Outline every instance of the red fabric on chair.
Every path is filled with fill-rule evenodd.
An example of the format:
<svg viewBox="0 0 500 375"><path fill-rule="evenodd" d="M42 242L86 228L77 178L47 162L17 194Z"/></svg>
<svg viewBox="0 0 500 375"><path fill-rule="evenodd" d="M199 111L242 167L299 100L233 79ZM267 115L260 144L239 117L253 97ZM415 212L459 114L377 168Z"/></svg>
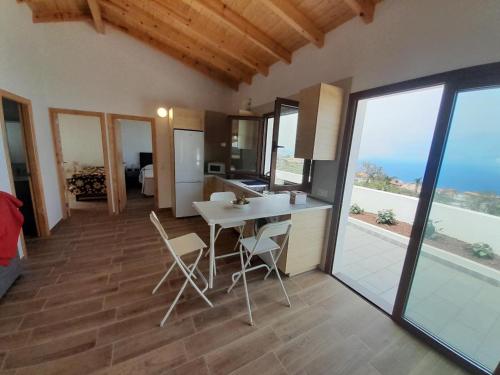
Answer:
<svg viewBox="0 0 500 375"><path fill-rule="evenodd" d="M13 195L0 191L0 266L7 266L12 258L16 257L17 251L17 244L19 236L24 220L23 214L18 209L24 204Z"/></svg>

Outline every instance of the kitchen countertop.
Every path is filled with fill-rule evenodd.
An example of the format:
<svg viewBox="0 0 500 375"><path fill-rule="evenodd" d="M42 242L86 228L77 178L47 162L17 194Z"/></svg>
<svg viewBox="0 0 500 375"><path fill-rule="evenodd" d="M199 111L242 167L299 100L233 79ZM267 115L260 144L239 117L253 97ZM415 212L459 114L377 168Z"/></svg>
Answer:
<svg viewBox="0 0 500 375"><path fill-rule="evenodd" d="M242 220L249 220L261 218L292 214L311 210L324 209L330 209L332 205L308 197L305 204L290 204L288 194L277 194L273 195L267 195L262 197L248 198L250 202L247 208L235 208L228 202L215 201L193 202L193 204L196 209L209 225L222 224Z"/></svg>
<svg viewBox="0 0 500 375"><path fill-rule="evenodd" d="M305 204L289 204L286 208L282 205L279 207L285 209L289 213L303 211L313 209L323 209L332 208L332 204L307 196ZM248 186L242 183L242 181L248 180L251 178L243 179L227 179L219 175L206 174L205 177L213 177L217 178L225 183L231 184L236 187L243 190L255 195L259 197L273 197L284 196L284 194L275 194L265 195L248 187ZM279 213L275 215L280 215Z"/></svg>

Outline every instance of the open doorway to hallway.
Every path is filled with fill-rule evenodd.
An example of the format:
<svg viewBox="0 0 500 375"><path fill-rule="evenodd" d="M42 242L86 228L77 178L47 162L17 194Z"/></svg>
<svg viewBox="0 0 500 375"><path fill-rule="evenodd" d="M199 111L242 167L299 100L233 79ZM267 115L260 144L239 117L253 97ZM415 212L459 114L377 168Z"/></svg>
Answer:
<svg viewBox="0 0 500 375"><path fill-rule="evenodd" d="M110 188L109 163L107 152L107 139L104 116L102 113L72 110L50 109L51 115L60 182L61 197L66 217L76 213L90 213L98 211L106 211L113 212Z"/></svg>
<svg viewBox="0 0 500 375"><path fill-rule="evenodd" d="M0 158L6 167L6 171L2 175L2 180L0 184L0 190L10 192L24 203L20 210L24 217L23 232L23 238L29 239L50 234L46 210L35 136L31 104L30 100L0 89L0 136L3 140L0 150ZM21 243L24 255L27 254L23 240Z"/></svg>
<svg viewBox="0 0 500 375"><path fill-rule="evenodd" d="M107 119L111 126L113 153L113 163L114 167L113 174L116 181L116 189L117 211L121 212L128 207L148 206L152 209L157 206L157 168L155 146L156 138L154 118L128 115L110 114Z"/></svg>

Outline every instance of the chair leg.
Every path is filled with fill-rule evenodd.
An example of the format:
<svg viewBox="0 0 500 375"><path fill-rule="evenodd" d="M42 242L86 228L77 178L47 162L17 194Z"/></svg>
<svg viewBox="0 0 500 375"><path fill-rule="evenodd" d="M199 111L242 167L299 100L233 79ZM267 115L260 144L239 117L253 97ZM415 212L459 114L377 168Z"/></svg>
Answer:
<svg viewBox="0 0 500 375"><path fill-rule="evenodd" d="M193 264L190 264L189 266L185 264L183 260L180 257L179 260L184 266L185 267L190 271L193 267ZM197 277L195 274L194 275L193 273L193 277L196 281Z"/></svg>
<svg viewBox="0 0 500 375"><path fill-rule="evenodd" d="M233 281L232 285L228 288L227 293L230 293L231 291L237 283L242 275L242 272L240 272L239 271L238 275ZM246 267L250 262L250 258L247 258L247 260L244 267L242 266L242 270L243 272L243 268L247 268ZM241 257L244 250L242 245L240 243L240 257Z"/></svg>
<svg viewBox="0 0 500 375"><path fill-rule="evenodd" d="M182 266L184 262L181 263L181 272L185 275L186 279L171 305L168 310L161 322L159 327L163 327L164 325L184 291L189 282L194 288L202 297L209 305L211 307L213 307L212 303L208 299L200 290L197 286L192 279L194 273L197 269L199 273L197 266L200 259L203 253L203 249L200 249L199 255L193 265L192 269L186 267L186 269ZM188 269L189 273L185 271Z"/></svg>
<svg viewBox="0 0 500 375"><path fill-rule="evenodd" d="M291 303L289 299L289 297L287 293L283 283L278 269L273 255L272 252L269 252L270 255L273 263L273 268L275 271L282 289L285 295L289 307L291 307Z"/></svg>
<svg viewBox="0 0 500 375"><path fill-rule="evenodd" d="M272 272L274 268L274 266L270 268L266 274L264 278L265 281Z"/></svg>
<svg viewBox="0 0 500 375"><path fill-rule="evenodd" d="M186 279L186 280L183 284L176 297L170 306L167 312L162 320L160 324L160 327L163 327L168 318L173 310L179 299L183 293L187 285L188 281L188 279Z"/></svg>
<svg viewBox="0 0 500 375"><path fill-rule="evenodd" d="M203 294L204 293L209 289L208 288L208 282L204 275L203 274L199 269L197 266L196 271L199 275L202 280L203 280L204 284L205 284L204 289L201 290Z"/></svg>
<svg viewBox="0 0 500 375"><path fill-rule="evenodd" d="M189 282L192 286L205 301L210 307L213 307L213 304L211 302L199 288L194 282L191 277L195 270L197 270L201 273L198 268L198 264L200 260L203 253L203 249L200 249L199 255L198 256L194 264L194 266L190 273L188 275L184 269L181 269L181 270L187 278L187 282Z"/></svg>
<svg viewBox="0 0 500 375"><path fill-rule="evenodd" d="M246 266L243 257L243 253L241 250L241 246L240 248L240 260L242 268L241 275L243 276L243 280L245 293L247 308L248 309L249 323L252 327L254 325L249 297L247 282L246 277L246 272L245 270Z"/></svg>
<svg viewBox="0 0 500 375"><path fill-rule="evenodd" d="M156 292L163 283L167 278L175 266L175 260L174 262L170 267L162 278L159 282L155 287L152 292L152 294L155 294Z"/></svg>

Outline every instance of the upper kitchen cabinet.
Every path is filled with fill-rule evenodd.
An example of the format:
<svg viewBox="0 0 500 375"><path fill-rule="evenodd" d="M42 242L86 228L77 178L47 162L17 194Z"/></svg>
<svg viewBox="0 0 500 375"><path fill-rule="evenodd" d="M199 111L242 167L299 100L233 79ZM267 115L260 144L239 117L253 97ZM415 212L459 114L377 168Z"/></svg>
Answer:
<svg viewBox="0 0 500 375"><path fill-rule="evenodd" d="M176 107L174 107L169 109L169 122L172 129L180 129L193 130L204 131L205 111Z"/></svg>
<svg viewBox="0 0 500 375"><path fill-rule="evenodd" d="M342 88L322 83L300 91L299 104L298 126L297 130L295 150L295 158L318 160L335 160L337 153L338 139L341 123L340 122L342 110L343 92Z"/></svg>

